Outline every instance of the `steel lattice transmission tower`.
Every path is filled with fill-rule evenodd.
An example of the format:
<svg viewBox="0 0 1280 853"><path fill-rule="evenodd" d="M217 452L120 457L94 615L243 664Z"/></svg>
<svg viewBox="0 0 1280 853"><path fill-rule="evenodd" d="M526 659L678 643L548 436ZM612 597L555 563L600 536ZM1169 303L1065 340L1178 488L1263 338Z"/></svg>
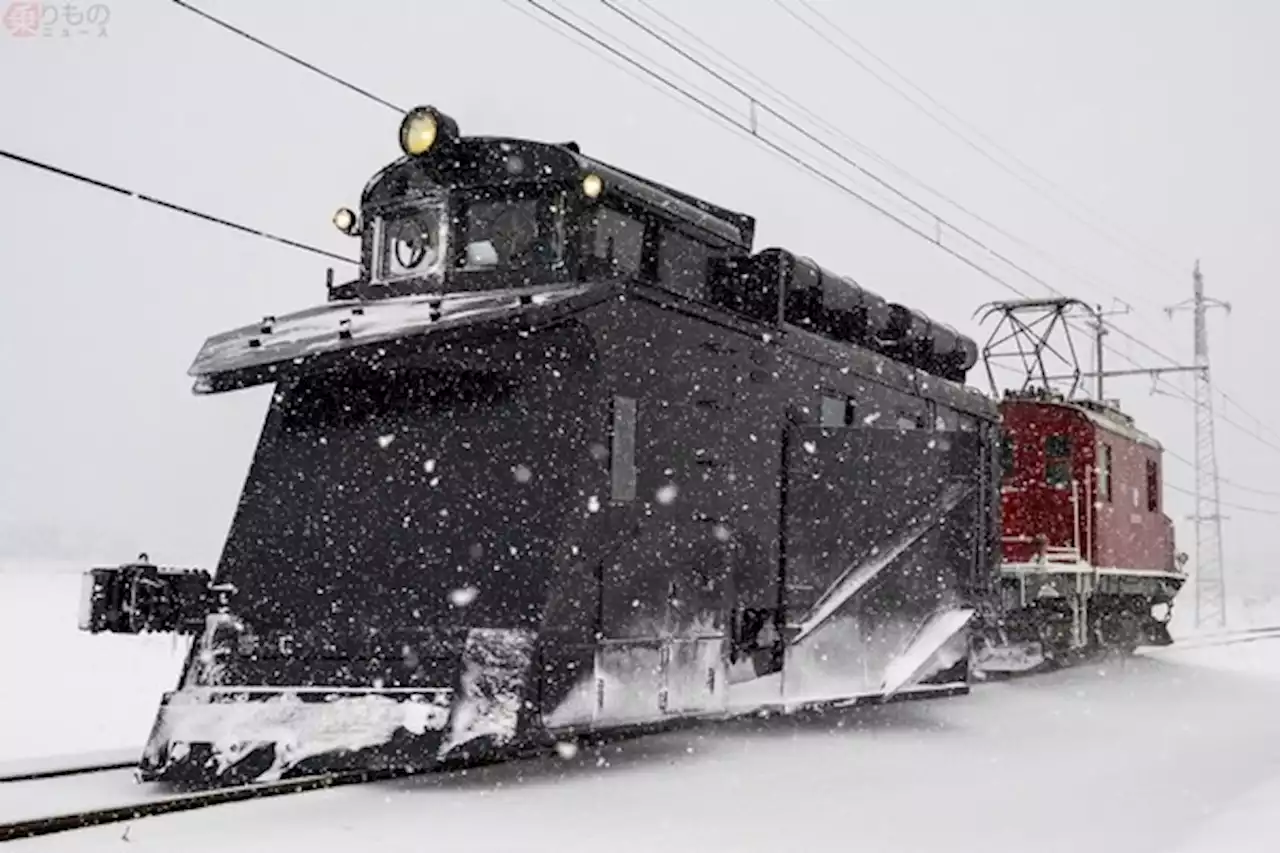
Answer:
<svg viewBox="0 0 1280 853"><path fill-rule="evenodd" d="M1230 312L1230 303L1206 298L1198 260L1193 275L1194 289L1192 298L1165 309L1170 316L1178 310L1192 310L1194 320L1195 392L1195 457L1194 514L1190 517L1195 525L1195 626L1226 627L1227 609L1220 507L1220 487L1217 464L1206 316L1209 308L1222 308Z"/></svg>

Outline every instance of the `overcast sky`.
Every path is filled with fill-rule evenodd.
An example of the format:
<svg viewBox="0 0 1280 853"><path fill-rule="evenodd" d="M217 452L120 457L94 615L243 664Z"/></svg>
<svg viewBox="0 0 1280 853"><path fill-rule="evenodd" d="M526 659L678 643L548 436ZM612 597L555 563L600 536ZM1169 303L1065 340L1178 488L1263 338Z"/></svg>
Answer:
<svg viewBox="0 0 1280 853"><path fill-rule="evenodd" d="M1035 193L806 29L771 0L619 0L619 4L667 30L658 9L895 166L887 167L841 139L836 147L1062 290L1098 302L1120 297L1135 307L1117 325L1180 360L1192 356L1190 315L1167 319L1160 308L1191 296L1191 264L1200 257L1210 292L1237 310L1210 318L1215 374L1246 411L1228 408L1227 417L1262 434L1274 448L1222 424L1217 439L1223 475L1233 482L1278 493L1270 497L1224 486L1223 499L1280 513L1280 412L1274 372L1280 215L1280 124L1275 113L1280 7L1268 2L1075 2L901 0L813 4L864 46L1059 188ZM70 551L105 561L123 560L144 548L161 561L215 564L257 437L267 400L262 389L208 398L193 397L186 371L205 336L323 299L324 260L0 160L5 279L0 303L0 554ZM759 246L784 245L977 336L969 316L980 303L1013 294L759 145L552 31L524 0L442 0L282 3L206 0L202 7L399 105L434 103L456 117L464 131L577 141L591 154L759 217ZM357 248L329 224L337 205L355 205L366 178L397 154L397 114L263 50L166 1L113 0L105 33L17 37L0 27L3 148L340 252ZM566 0L563 4L614 43L629 45L745 118L745 100L674 56L598 2ZM1152 395L1146 379L1113 380L1109 391L1175 452L1192 459L1192 409L1186 400ZM1240 575L1274 573L1276 517L1225 508L1228 563ZM944 229L942 237L1034 296L1045 288L965 247ZM1190 551L1189 498L1167 494L1184 549ZM1016 243L931 196L927 185L1018 238ZM1171 458L1168 481L1190 489L1193 472ZM892 199L891 209L932 233L933 222ZM882 199L886 193L865 177L850 172L849 184ZM1050 200L1084 202L1087 227ZM1114 345L1150 366L1159 360L1116 338ZM893 73L848 46L882 76Z"/></svg>

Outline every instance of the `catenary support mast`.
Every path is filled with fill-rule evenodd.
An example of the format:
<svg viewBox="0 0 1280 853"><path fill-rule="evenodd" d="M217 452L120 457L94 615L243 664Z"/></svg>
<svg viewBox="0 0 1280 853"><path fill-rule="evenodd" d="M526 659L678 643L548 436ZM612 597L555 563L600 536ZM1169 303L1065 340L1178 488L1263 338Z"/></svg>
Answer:
<svg viewBox="0 0 1280 853"><path fill-rule="evenodd" d="M1226 627L1227 612L1220 504L1220 485L1217 466L1207 332L1207 313L1210 308L1222 308L1230 312L1230 304L1206 297L1198 260L1193 275L1193 298L1165 309L1170 316L1178 310L1192 310L1194 323L1195 386L1195 459L1194 514L1190 517L1195 525L1195 622L1197 627Z"/></svg>

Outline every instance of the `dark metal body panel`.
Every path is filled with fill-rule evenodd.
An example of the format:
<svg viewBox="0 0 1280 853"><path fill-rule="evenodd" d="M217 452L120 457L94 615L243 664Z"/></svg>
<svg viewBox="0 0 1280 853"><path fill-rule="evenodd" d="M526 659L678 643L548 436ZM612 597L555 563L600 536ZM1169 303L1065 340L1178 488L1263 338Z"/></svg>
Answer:
<svg viewBox="0 0 1280 853"><path fill-rule="evenodd" d="M313 322L268 358L247 344L252 328L211 342L192 372L210 390L276 380L279 386L216 577L238 591L193 650L180 688L162 706L144 764L144 775L174 779L196 771L225 779L390 762L424 767L478 742L501 746L583 728L609 728L781 704L834 700L889 690L891 663L914 647L932 614L972 604L996 568L989 540L998 505L979 503L996 424L992 404L980 395L863 349L796 329L757 323L643 285L582 286L539 304L495 297L441 321L418 317L394 336L386 326L340 339ZM614 417L634 409L634 480L618 490ZM860 640L842 651L841 669L813 682L814 651L869 632L877 633L875 654ZM832 431L819 425L822 395L840 395L850 401L851 423ZM894 548L900 550L852 595L839 585ZM964 679L954 642L932 669ZM291 747L270 739L284 719L297 733ZM840 605L814 623L812 611L824 601Z"/></svg>

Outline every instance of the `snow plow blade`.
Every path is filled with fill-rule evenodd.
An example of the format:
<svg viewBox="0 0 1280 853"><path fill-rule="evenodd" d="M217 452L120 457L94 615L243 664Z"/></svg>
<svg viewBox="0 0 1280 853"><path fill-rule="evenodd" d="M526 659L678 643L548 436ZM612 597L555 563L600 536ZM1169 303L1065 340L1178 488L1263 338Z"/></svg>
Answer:
<svg viewBox="0 0 1280 853"><path fill-rule="evenodd" d="M1167 621L1159 621L1155 619L1149 619L1144 626L1144 640L1146 645L1159 647L1172 645L1174 641L1169 630Z"/></svg>
<svg viewBox="0 0 1280 853"><path fill-rule="evenodd" d="M916 683L918 679L929 673L948 669L967 655L967 638L961 634L976 612L973 608L965 608L940 612L923 625L908 649L886 668L883 696L888 699L899 691Z"/></svg>
<svg viewBox="0 0 1280 853"><path fill-rule="evenodd" d="M475 747L490 756L516 740L531 657L532 638L517 631L473 629L469 632L451 685L433 688L349 689L322 687L276 688L263 687L187 688L166 694L139 766L140 779L203 787L263 782L322 773L389 770L416 771L433 769L448 761L469 757Z"/></svg>
<svg viewBox="0 0 1280 853"><path fill-rule="evenodd" d="M915 684L948 684L968 681L969 648L967 630L975 611L966 604L965 588L974 584L975 547L965 532L974 529L982 487L971 460L980 449L970 435L956 434L941 440L927 431L802 426L788 433L785 534L788 607L794 615L787 640L783 695L788 707L840 696L891 696Z"/></svg>
<svg viewBox="0 0 1280 853"><path fill-rule="evenodd" d="M1035 641L993 643L984 638L977 641L972 659L973 670L984 673L1021 673L1028 672L1044 665L1048 660L1044 653L1042 643Z"/></svg>

